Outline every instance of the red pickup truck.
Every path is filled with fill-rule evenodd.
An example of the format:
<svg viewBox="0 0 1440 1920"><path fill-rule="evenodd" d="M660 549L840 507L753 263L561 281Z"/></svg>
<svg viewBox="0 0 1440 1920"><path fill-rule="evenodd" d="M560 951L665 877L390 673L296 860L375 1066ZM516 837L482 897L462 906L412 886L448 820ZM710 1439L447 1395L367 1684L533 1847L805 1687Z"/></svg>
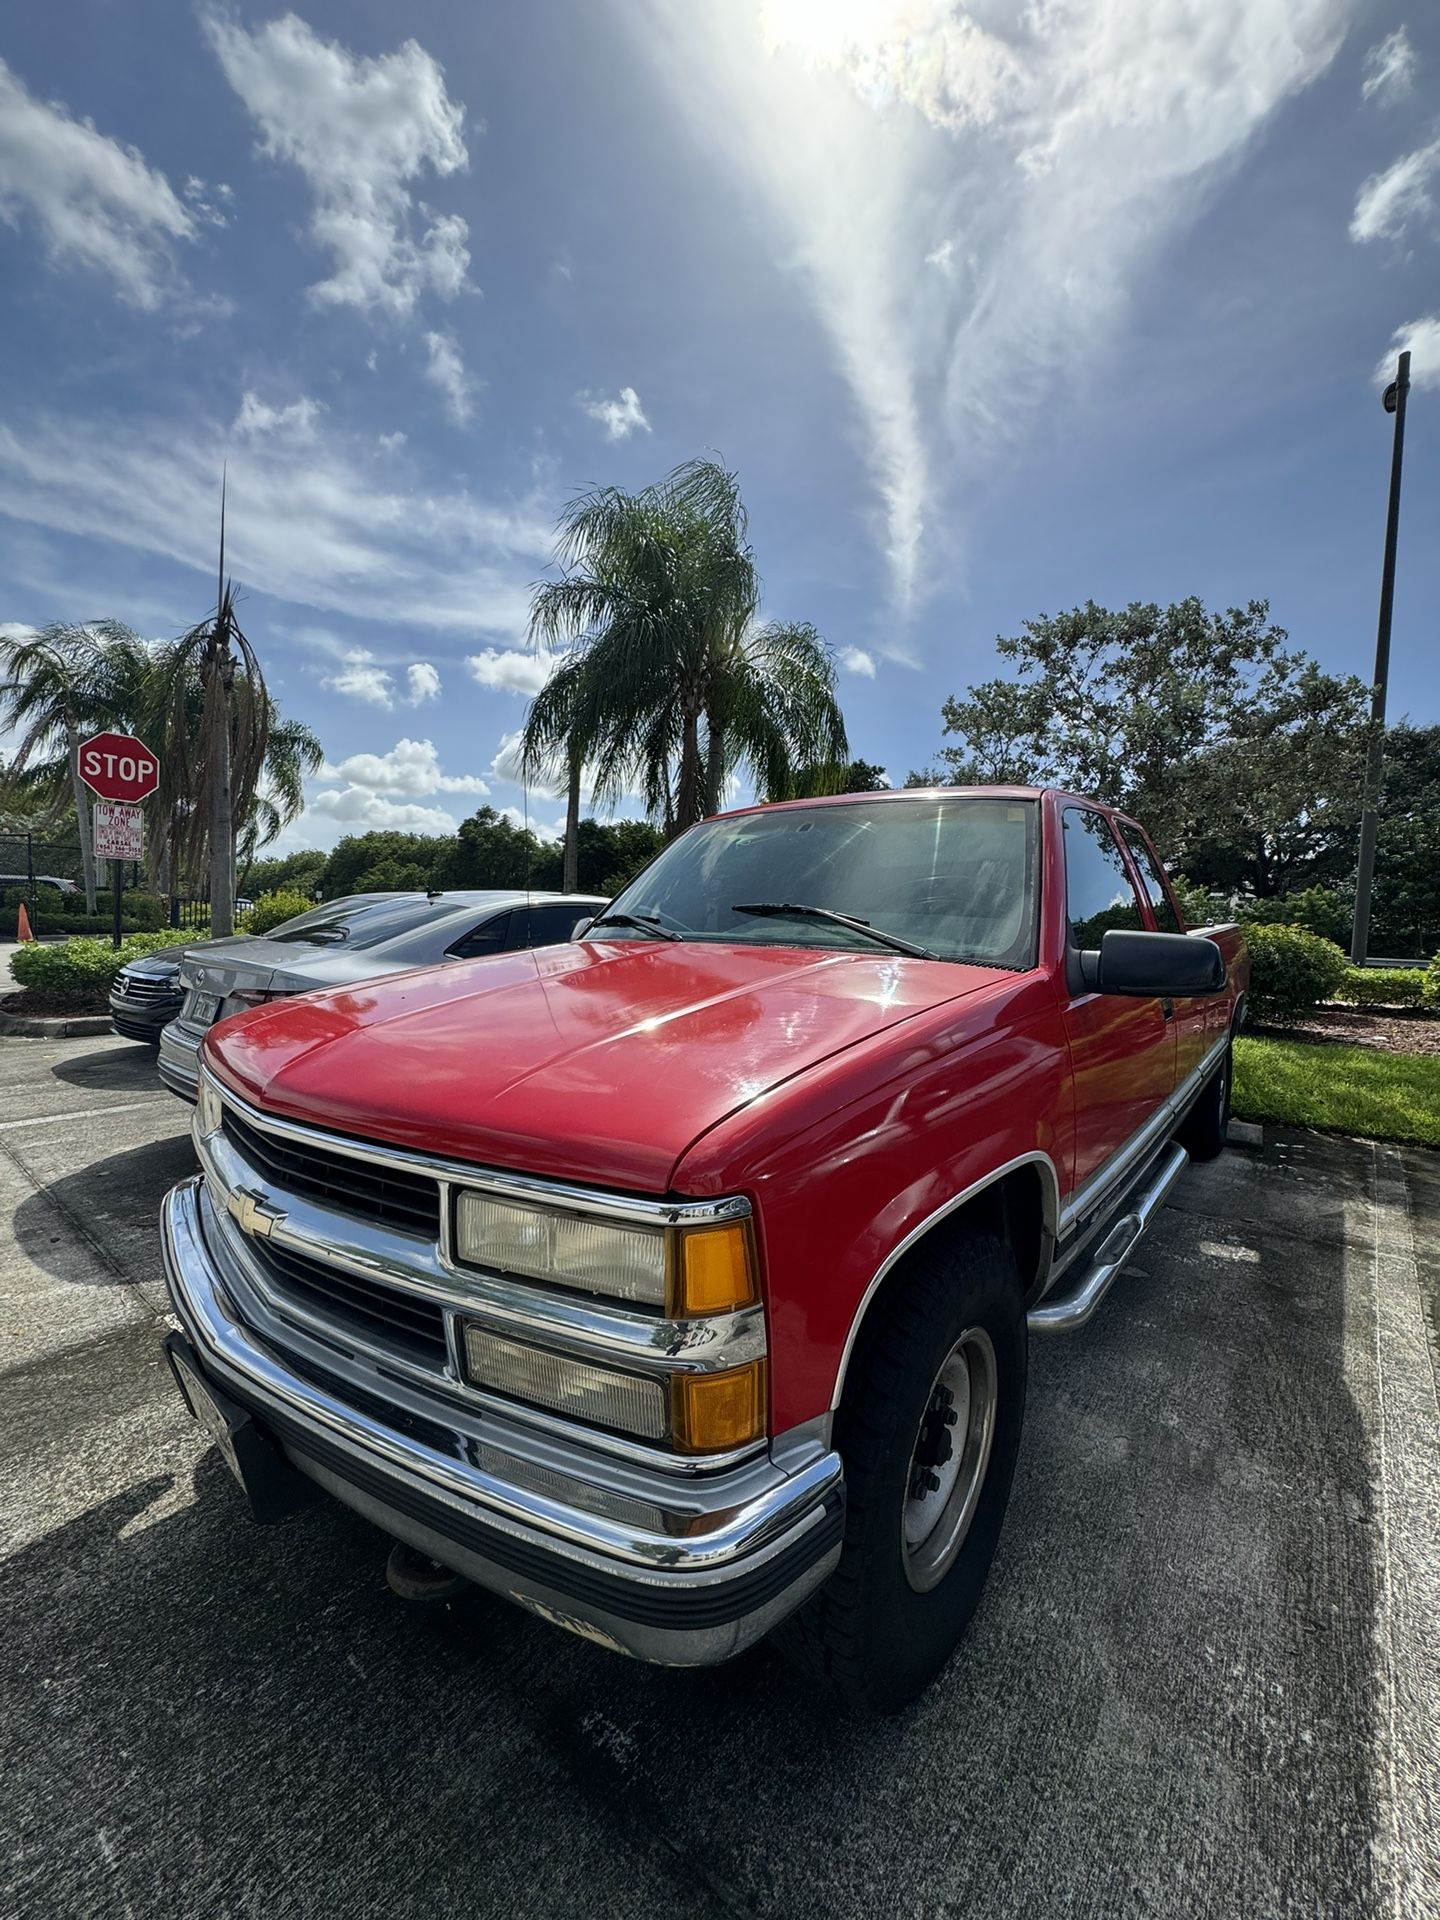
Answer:
<svg viewBox="0 0 1440 1920"><path fill-rule="evenodd" d="M205 1043L194 1135L203 1172L167 1196L162 1239L177 1325L166 1346L190 1409L213 1430L260 1518L320 1486L421 1555L605 1646L671 1665L724 1660L777 1626L840 1694L883 1712L910 1700L942 1666L974 1610L997 1542L1021 1435L1029 1336L1078 1328L1092 1314L1187 1161L1220 1152L1249 966L1236 928L1186 930L1159 860L1136 822L1062 791L994 788L869 794L754 808L708 820L675 842L571 944L401 975L252 1010L215 1027Z"/></svg>

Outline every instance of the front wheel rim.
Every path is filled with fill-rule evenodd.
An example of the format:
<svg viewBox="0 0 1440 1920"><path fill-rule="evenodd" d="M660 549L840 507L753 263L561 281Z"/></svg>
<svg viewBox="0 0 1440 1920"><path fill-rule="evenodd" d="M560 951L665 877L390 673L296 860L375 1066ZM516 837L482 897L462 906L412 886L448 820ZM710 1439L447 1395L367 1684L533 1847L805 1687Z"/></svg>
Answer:
<svg viewBox="0 0 1440 1920"><path fill-rule="evenodd" d="M959 1336L936 1373L919 1423L908 1467L901 1518L902 1562L910 1588L923 1593L936 1587L956 1561L974 1518L992 1450L998 1397L998 1371L993 1343L983 1328L969 1327Z"/></svg>

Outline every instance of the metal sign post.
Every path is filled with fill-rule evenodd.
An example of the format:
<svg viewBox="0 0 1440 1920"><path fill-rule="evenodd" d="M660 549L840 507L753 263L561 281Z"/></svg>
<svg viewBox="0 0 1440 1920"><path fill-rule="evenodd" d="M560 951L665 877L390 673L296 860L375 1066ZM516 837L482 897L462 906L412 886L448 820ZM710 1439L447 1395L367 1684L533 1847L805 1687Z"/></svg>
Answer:
<svg viewBox="0 0 1440 1920"><path fill-rule="evenodd" d="M143 819L141 806L135 803L97 800L93 807L93 844L96 860L109 860L111 872L112 906L112 939L117 950L122 941L122 898L124 883L124 862L140 860L143 853Z"/></svg>

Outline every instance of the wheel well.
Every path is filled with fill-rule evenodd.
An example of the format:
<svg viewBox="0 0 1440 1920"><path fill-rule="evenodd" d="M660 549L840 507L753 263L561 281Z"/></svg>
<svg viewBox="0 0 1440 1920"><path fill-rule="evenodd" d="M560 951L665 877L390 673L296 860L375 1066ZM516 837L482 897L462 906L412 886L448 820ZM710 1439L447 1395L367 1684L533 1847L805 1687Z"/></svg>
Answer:
<svg viewBox="0 0 1440 1920"><path fill-rule="evenodd" d="M1054 1233L1052 1204L1056 1196L1047 1191L1046 1168L1037 1159L1015 1166L928 1227L880 1277L860 1304L836 1383L834 1402L837 1407L852 1365L864 1344L866 1326L874 1324L874 1310L903 1279L909 1264L922 1247L928 1252L975 1231L996 1235L1012 1248L1025 1302L1030 1305L1048 1268Z"/></svg>

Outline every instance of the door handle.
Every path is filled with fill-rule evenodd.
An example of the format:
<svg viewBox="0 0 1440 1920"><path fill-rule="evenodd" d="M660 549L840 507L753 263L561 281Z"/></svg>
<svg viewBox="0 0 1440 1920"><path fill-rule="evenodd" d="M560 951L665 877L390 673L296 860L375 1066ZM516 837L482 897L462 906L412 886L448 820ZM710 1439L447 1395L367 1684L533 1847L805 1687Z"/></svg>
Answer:
<svg viewBox="0 0 1440 1920"><path fill-rule="evenodd" d="M1163 1019L1167 1022L1174 1018L1174 1010L1173 1001L1168 998L1162 998L1160 1003Z"/></svg>

